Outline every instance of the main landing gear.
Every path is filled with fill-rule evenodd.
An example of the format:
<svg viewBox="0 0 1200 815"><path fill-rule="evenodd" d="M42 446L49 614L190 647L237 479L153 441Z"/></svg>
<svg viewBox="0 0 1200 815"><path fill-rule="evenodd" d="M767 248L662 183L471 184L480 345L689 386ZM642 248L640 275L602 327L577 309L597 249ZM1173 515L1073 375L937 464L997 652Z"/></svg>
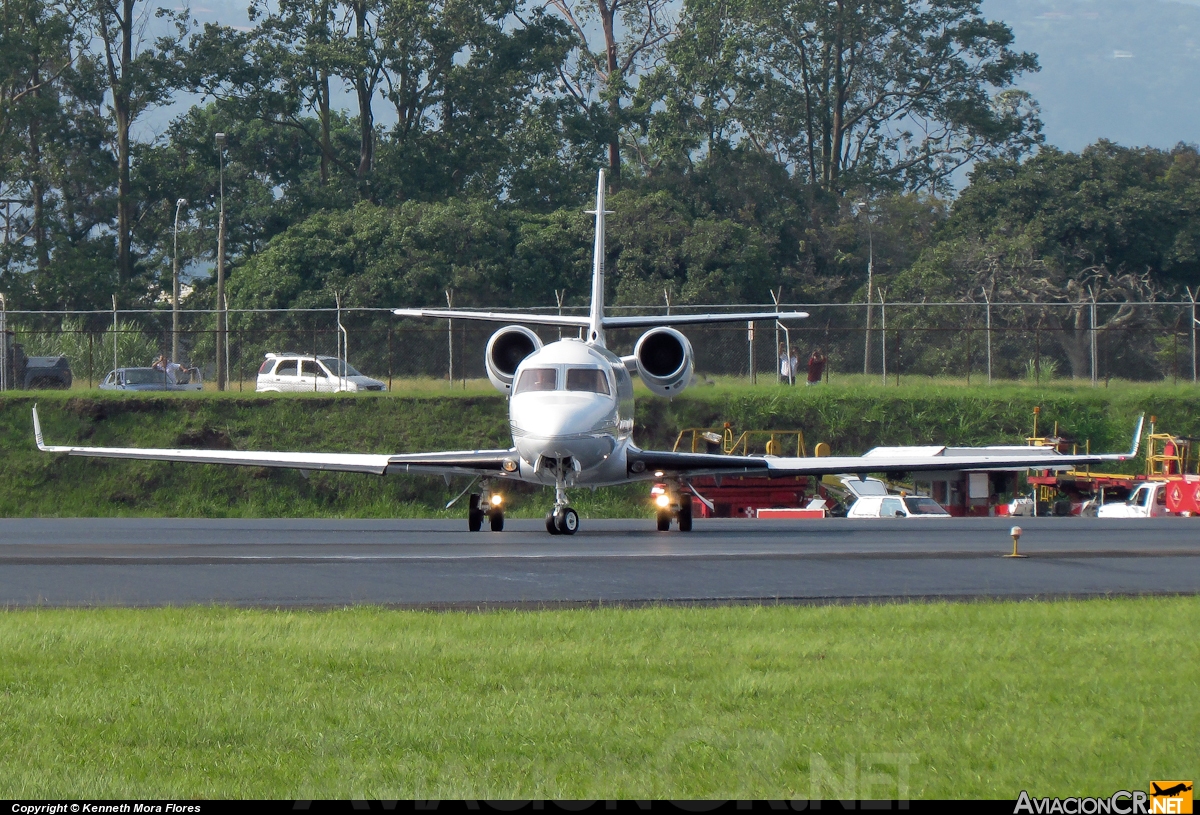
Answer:
<svg viewBox="0 0 1200 815"><path fill-rule="evenodd" d="M485 517L488 521L491 531L498 532L503 531L504 523L503 500L500 493L483 492L485 493L473 493L469 496L468 509L468 527L471 532L481 531Z"/></svg>
<svg viewBox="0 0 1200 815"><path fill-rule="evenodd" d="M668 483L655 485L652 490L656 507L657 531L664 532L670 530L672 521L676 521L680 532L690 532L693 527L691 495L683 491L682 484Z"/></svg>

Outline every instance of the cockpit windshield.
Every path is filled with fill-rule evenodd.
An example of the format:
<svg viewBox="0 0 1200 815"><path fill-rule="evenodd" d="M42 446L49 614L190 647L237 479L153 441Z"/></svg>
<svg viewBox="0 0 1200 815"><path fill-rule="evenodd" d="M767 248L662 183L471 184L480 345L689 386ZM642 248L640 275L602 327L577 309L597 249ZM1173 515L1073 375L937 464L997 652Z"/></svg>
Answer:
<svg viewBox="0 0 1200 815"><path fill-rule="evenodd" d="M557 368L531 368L523 371L514 390L514 395L531 391L554 391L557 387Z"/></svg>
<svg viewBox="0 0 1200 815"><path fill-rule="evenodd" d="M566 375L566 391L572 391L598 393L606 395L610 393L608 382L603 370L596 368L568 368Z"/></svg>

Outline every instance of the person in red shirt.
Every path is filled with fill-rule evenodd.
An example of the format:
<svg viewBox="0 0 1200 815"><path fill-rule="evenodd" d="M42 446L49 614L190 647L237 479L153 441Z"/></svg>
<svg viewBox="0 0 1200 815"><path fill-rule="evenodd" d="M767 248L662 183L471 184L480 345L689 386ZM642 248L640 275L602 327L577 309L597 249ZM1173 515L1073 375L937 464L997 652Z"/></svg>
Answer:
<svg viewBox="0 0 1200 815"><path fill-rule="evenodd" d="M807 385L810 386L821 383L820 382L824 373L827 359L819 347L810 356L807 363Z"/></svg>

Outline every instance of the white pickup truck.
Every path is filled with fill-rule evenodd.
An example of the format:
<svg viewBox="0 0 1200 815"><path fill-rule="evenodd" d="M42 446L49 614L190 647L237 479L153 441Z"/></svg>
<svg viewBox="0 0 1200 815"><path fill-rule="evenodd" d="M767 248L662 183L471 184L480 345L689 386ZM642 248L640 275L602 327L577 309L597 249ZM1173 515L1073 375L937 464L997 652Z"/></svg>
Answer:
<svg viewBox="0 0 1200 815"><path fill-rule="evenodd" d="M1145 482L1140 484L1131 492L1126 501L1105 504L1097 509L1097 518L1137 518L1171 516L1172 514L1167 506L1166 490L1169 482Z"/></svg>

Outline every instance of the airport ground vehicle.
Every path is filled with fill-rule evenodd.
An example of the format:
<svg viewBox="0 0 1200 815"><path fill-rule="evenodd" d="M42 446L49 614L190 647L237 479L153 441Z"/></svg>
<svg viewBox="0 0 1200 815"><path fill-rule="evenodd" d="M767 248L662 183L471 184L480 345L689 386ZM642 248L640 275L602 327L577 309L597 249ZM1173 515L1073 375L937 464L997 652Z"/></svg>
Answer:
<svg viewBox="0 0 1200 815"><path fill-rule="evenodd" d="M858 497L847 513L847 518L852 519L879 518L948 518L953 517L934 500L926 496L906 495L897 495L875 496Z"/></svg>
<svg viewBox="0 0 1200 815"><path fill-rule="evenodd" d="M111 370L98 387L103 390L140 391L198 391L203 389L201 375L197 369L185 370L173 378L164 371L149 367L129 367Z"/></svg>
<svg viewBox="0 0 1200 815"><path fill-rule="evenodd" d="M1028 480L1037 492L1037 515L1097 514L1101 517L1155 517L1169 515L1200 516L1200 479L1194 439L1155 431L1156 417L1152 416L1146 440L1144 472L1133 474L1094 472L1090 469L1072 469L1057 473L1042 472L1029 476Z"/></svg>
<svg viewBox="0 0 1200 815"><path fill-rule="evenodd" d="M1139 518L1168 516L1173 514L1167 507L1167 495L1169 482L1143 482L1133 489L1128 498L1122 502L1110 502L1098 507L1097 516L1103 518Z"/></svg>
<svg viewBox="0 0 1200 815"><path fill-rule="evenodd" d="M279 393L314 393L377 391L387 390L384 382L365 376L352 366L332 356L320 356L285 353L268 353L258 372L256 386L256 392Z"/></svg>
<svg viewBox="0 0 1200 815"><path fill-rule="evenodd" d="M64 356L56 357L27 357L24 377L18 380L23 388L30 389L70 389L73 379L68 359Z"/></svg>
<svg viewBox="0 0 1200 815"><path fill-rule="evenodd" d="M828 496L819 477L802 475L789 477L743 476L700 476L691 480L693 496L692 514L701 517L755 517L760 510L800 507L813 498L829 498L829 507L838 503ZM672 448L673 452L687 451L712 455L792 455L805 458L809 454L802 430L737 430L727 421L719 428L688 428L680 431ZM660 510L669 508L661 503L668 490L666 483L656 483L651 490L651 499ZM817 444L813 452L818 456L829 454L828 444Z"/></svg>
<svg viewBox="0 0 1200 815"><path fill-rule="evenodd" d="M24 350L24 345L13 341L14 333L6 330L0 336L0 387L20 389L70 389L73 379L68 359L64 356L40 356L26 357Z"/></svg>

